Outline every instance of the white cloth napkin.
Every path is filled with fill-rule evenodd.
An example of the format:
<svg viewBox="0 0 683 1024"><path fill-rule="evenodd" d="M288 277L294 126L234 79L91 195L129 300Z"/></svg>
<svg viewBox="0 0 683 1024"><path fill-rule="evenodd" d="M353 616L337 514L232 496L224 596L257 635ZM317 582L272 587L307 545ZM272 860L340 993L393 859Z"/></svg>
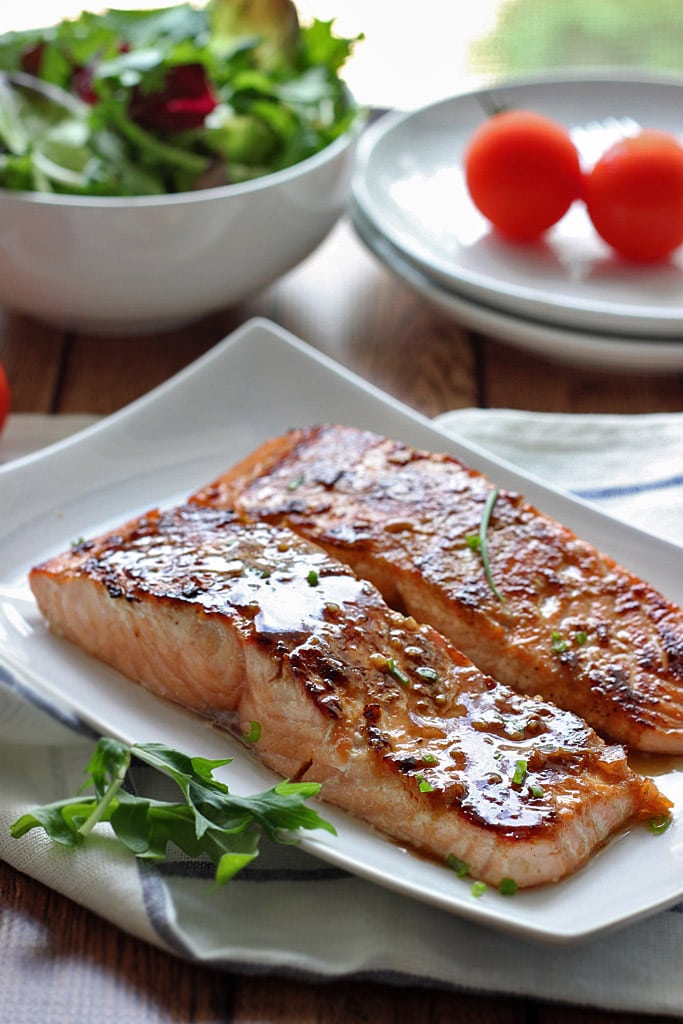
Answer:
<svg viewBox="0 0 683 1024"><path fill-rule="evenodd" d="M683 544L683 414L607 415L536 414L514 410L461 409L444 414L436 419L437 424L455 435L474 442L557 488L561 488L598 505L611 515L665 539Z"/></svg>
<svg viewBox="0 0 683 1024"><path fill-rule="evenodd" d="M52 844L36 832L18 841L9 837L9 823L33 806L77 792L94 740L74 717L44 703L0 667L0 855L15 867L88 907L129 932L174 953L228 970L288 974L311 978L362 977L398 983L425 983L490 994L508 994L623 1011L680 1016L683 1011L683 904L604 937L568 947L546 947L504 935L396 895L339 871L296 849L265 846L256 864L219 891L212 887L204 867L181 860L156 868L136 861L104 835L96 836L76 854ZM490 449L551 482L579 491L618 515L683 545L683 415L633 417L565 416L499 411L462 410L439 418L441 426ZM13 416L0 446L0 460L23 453L64 433L65 419ZM143 768L136 780L139 786L152 783Z"/></svg>

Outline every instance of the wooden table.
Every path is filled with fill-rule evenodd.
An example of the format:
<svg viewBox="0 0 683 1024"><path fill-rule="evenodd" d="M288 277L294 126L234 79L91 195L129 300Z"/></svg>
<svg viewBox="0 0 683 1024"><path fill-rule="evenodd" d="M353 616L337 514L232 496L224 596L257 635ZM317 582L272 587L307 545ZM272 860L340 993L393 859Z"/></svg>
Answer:
<svg viewBox="0 0 683 1024"><path fill-rule="evenodd" d="M191 327L158 337L98 338L49 328L8 313L0 314L0 358L8 372L16 412L108 414L175 373L252 315L267 316L393 395L430 416L457 406L508 407L550 411L630 413L683 410L683 374L615 374L562 366L469 331L430 308L403 285L398 283L367 253L348 225L343 222L308 260L275 285L239 307L219 313ZM181 962L132 938L22 874L0 864L0 1019L15 1024L40 1020L52 1024L146 1024L164 1022L215 1024L349 1024L364 1021L421 1024L570 1024L653 1024L658 1018L549 1006L534 1002L350 982L314 985L287 980L229 975Z"/></svg>

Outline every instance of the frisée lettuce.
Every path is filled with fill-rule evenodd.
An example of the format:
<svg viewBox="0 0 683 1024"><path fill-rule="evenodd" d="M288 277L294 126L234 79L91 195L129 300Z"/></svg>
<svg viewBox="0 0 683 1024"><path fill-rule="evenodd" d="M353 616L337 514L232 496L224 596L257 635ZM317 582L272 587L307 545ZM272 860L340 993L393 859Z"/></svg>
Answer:
<svg viewBox="0 0 683 1024"><path fill-rule="evenodd" d="M318 20L302 26L291 0L212 0L202 9L187 3L156 10L88 12L45 29L0 35L0 188L95 196L125 196L173 193L251 180L298 163L323 149L351 126L358 112L339 73L361 37L346 39L335 36L332 23Z"/></svg>

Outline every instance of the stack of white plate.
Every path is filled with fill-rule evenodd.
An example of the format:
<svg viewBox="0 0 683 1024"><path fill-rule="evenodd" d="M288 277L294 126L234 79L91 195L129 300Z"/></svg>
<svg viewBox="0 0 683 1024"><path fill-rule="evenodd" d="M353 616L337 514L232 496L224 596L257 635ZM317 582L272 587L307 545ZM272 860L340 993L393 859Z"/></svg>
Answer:
<svg viewBox="0 0 683 1024"><path fill-rule="evenodd" d="M580 202L538 243L518 244L503 240L476 211L467 193L461 161L469 138L496 104L533 110L548 115L569 128L587 167L615 138L641 127L662 129L683 136L683 79L589 79L547 79L512 83L444 100L414 112L385 115L365 132L359 144L352 186L351 214L358 233L370 250L397 276L441 310L465 326L558 361L617 370L658 372L683 369L683 248L665 263L638 266L621 260L598 238Z"/></svg>

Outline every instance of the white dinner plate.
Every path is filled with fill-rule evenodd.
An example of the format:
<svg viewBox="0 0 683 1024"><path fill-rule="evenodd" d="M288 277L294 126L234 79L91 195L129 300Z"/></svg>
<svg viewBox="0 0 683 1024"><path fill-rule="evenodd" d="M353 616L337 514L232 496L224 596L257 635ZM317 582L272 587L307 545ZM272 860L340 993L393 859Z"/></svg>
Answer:
<svg viewBox="0 0 683 1024"><path fill-rule="evenodd" d="M462 166L464 150L475 129L485 120L491 102L533 110L551 117L571 130L587 167L619 133L633 131L636 126L662 129L683 136L683 80L650 80L596 79L540 79L506 84L440 101L414 112L386 115L365 132L358 145L351 193L365 216L405 257L446 288L494 308L556 325L648 337L680 336L683 317L683 248L668 261L654 266L633 265L616 258L596 234L581 203L575 203L567 215L537 243L524 245L506 241L490 228L468 197Z"/></svg>
<svg viewBox="0 0 683 1024"><path fill-rule="evenodd" d="M174 378L125 409L69 439L0 469L0 661L27 685L70 708L95 729L130 742L158 741L205 757L235 756L228 777L232 791L250 793L271 784L274 776L255 763L241 745L197 717L156 697L47 632L25 582L30 565L66 547L75 539L113 526L149 507L174 503L210 480L265 439L293 426L332 420L368 428L430 449L452 451L508 488L523 490L530 500L652 580L671 598L683 603L680 549L616 522L587 505L568 498L468 444L455 442L424 418L381 393L266 320L251 321ZM683 823L678 821L660 837L639 826L617 839L569 880L506 898L493 889L477 900L466 883L447 868L408 851L331 806L323 811L338 829L338 836L308 834L301 844L307 851L391 890L499 929L550 943L575 940L653 913L678 901L683 894ZM670 770L657 779L663 791L680 805L683 800L683 775Z"/></svg>
<svg viewBox="0 0 683 1024"><path fill-rule="evenodd" d="M351 216L356 231L369 250L400 280L419 294L435 308L462 325L558 363L622 373L657 373L683 370L683 336L660 339L637 338L558 326L529 319L488 306L446 288L437 280L426 275L367 220L356 204L352 203Z"/></svg>

